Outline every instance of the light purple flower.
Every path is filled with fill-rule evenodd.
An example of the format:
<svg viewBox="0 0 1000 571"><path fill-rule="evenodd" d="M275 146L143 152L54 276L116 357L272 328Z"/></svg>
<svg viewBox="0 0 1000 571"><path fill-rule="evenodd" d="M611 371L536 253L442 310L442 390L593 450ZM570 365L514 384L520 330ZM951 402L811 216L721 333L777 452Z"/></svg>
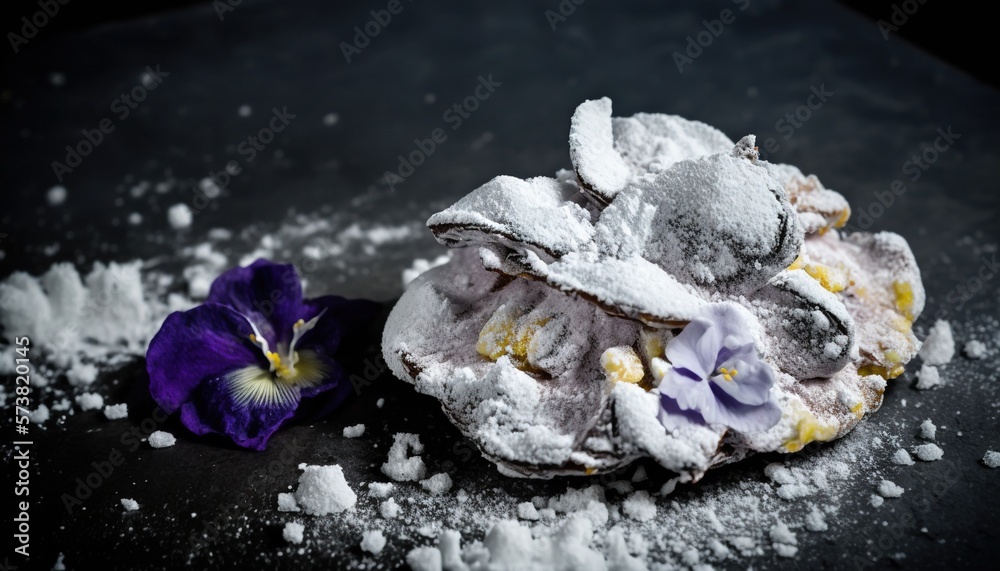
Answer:
<svg viewBox="0 0 1000 571"><path fill-rule="evenodd" d="M781 411L770 392L775 380L771 368L759 358L746 322L737 306L727 303L710 305L703 314L688 324L679 335L669 342L664 355L671 365L660 382L661 406L660 421L669 430L694 422L700 424L721 424L741 432L753 432L765 430L777 424L781 417Z"/></svg>
<svg viewBox="0 0 1000 571"><path fill-rule="evenodd" d="M216 279L204 304L187 311L170 314L149 344L147 359L151 395L168 414L179 410L182 423L195 434L222 433L241 447L263 450L270 436L282 425L294 417L301 400L326 393L325 412L342 403L352 387L336 359L343 339L375 315L376 303L331 296L303 300L300 280L293 265L277 264L261 259L246 267L230 269Z"/></svg>

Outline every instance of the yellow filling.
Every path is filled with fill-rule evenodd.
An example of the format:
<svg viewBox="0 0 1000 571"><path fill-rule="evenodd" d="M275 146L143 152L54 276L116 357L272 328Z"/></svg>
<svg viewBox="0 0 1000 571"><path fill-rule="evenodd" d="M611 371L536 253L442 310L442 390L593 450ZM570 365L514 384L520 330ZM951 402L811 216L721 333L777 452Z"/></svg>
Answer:
<svg viewBox="0 0 1000 571"><path fill-rule="evenodd" d="M835 293L845 290L851 283L848 274L845 270L816 263L808 262L800 255L788 268L788 270L802 269L811 277L821 284L821 286L831 292Z"/></svg>
<svg viewBox="0 0 1000 571"><path fill-rule="evenodd" d="M905 371L905 367L901 364L897 364L890 368L872 364L862 366L858 370L859 376L878 375L887 380L893 379L901 375Z"/></svg>
<svg viewBox="0 0 1000 571"><path fill-rule="evenodd" d="M796 435L792 438L783 443L783 447L789 452L798 452L808 444L814 441L826 442L834 439L837 434L837 426L829 425L820 422L811 412L802 408L799 414L799 419L796 425Z"/></svg>
<svg viewBox="0 0 1000 571"><path fill-rule="evenodd" d="M519 320L509 313L501 310L494 314L481 330L476 347L478 353L491 360L496 360L505 355L511 357L515 364L522 368L527 361L531 340L538 330L548 322L548 318L544 318L528 320Z"/></svg>
<svg viewBox="0 0 1000 571"><path fill-rule="evenodd" d="M864 402L858 402L849 409L854 414L856 418L861 419L863 415L862 410L864 406Z"/></svg>
<svg viewBox="0 0 1000 571"><path fill-rule="evenodd" d="M905 316L908 321L912 323L913 319L913 311L914 296L912 286L908 282L896 281L893 284L896 308Z"/></svg>
<svg viewBox="0 0 1000 571"><path fill-rule="evenodd" d="M600 360L603 369L608 380L613 383L621 382L637 384L643 380L645 373L641 359L631 347L613 347L604 351Z"/></svg>

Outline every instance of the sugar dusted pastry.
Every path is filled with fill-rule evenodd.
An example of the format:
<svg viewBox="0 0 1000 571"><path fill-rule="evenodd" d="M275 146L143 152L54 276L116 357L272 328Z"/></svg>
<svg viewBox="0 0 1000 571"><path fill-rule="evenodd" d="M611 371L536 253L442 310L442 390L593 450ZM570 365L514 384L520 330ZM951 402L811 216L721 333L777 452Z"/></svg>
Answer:
<svg viewBox="0 0 1000 571"><path fill-rule="evenodd" d="M904 238L892 233L842 235L850 210L845 198L793 167L759 160L752 134L736 142L706 124L659 113L613 118L608 98L580 104L570 121L570 170L525 180L500 175L427 221L438 242L456 249L450 262L427 272L412 283L389 317L383 340L384 356L395 374L441 402L444 412L505 474L532 477L591 474L613 470L640 457L651 457L686 480L697 480L708 469L759 452L797 452L810 442L838 439L880 406L887 379L897 376L920 347L910 328L925 303L919 271Z"/></svg>

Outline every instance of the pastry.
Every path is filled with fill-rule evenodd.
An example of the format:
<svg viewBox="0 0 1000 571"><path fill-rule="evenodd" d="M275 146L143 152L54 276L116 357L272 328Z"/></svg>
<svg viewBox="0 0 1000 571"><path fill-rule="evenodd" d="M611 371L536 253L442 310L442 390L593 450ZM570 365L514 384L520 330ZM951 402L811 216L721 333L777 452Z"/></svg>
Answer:
<svg viewBox="0 0 1000 571"><path fill-rule="evenodd" d="M905 240L896 234L842 234L850 210L845 198L796 168L760 160L751 134L735 142L713 127L671 115L644 114L614 119L607 98L580 104L571 120L569 143L572 169L537 178L497 177L430 218L427 225L440 243L455 249L450 262L426 272L411 284L391 313L383 337L384 358L397 376L439 400L446 415L506 475L528 477L595 474L614 470L641 457L651 457L686 481L696 481L710 468L744 458L753 452L797 452L810 442L838 439L880 406L885 386L920 349L911 327L924 306L924 293L918 268Z"/></svg>

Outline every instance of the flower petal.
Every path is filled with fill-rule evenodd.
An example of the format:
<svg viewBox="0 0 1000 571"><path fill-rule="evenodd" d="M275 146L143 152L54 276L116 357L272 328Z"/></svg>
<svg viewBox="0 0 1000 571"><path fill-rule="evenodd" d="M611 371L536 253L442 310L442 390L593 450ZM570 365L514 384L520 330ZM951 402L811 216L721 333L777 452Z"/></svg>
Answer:
<svg viewBox="0 0 1000 571"><path fill-rule="evenodd" d="M696 411L690 410L685 410L679 407L676 401L668 396L661 394L660 399L660 409L658 413L658 419L668 432L693 424L702 425L707 424L701 414Z"/></svg>
<svg viewBox="0 0 1000 571"><path fill-rule="evenodd" d="M723 392L737 402L748 405L762 405L769 399L769 391L774 382L773 372L769 366L755 357L751 359L732 359L722 365L728 369L735 369L738 373L728 381L718 375L712 377L711 382L716 393Z"/></svg>
<svg viewBox="0 0 1000 571"><path fill-rule="evenodd" d="M676 367L681 367L689 370L704 379L714 372L715 357L718 353L718 347L704 348L702 339L709 338L703 343L710 343L715 339L721 347L721 339L714 329L712 321L699 318L692 321L673 339L669 342L665 350L665 357Z"/></svg>
<svg viewBox="0 0 1000 571"><path fill-rule="evenodd" d="M185 312L175 312L167 317L160 329L150 342L147 352L147 368L150 378L150 392L158 404L168 413L174 412L190 399L192 393L202 381L251 365L259 363L262 359L259 349L248 340L251 330L245 318L231 308L213 303L207 303Z"/></svg>
<svg viewBox="0 0 1000 571"><path fill-rule="evenodd" d="M186 427L196 434L218 433L228 436L237 446L263 451L270 436L287 420L293 416L300 400L299 390L275 384L268 370L257 367L247 367L228 374L210 378L197 387L189 402L185 403L181 409L181 420ZM261 398L247 398L254 394Z"/></svg>
<svg viewBox="0 0 1000 571"><path fill-rule="evenodd" d="M287 343L291 337L293 324L301 317L302 295L301 281L292 264L276 264L264 259L259 259L248 266L233 268L220 275L213 283L206 302L227 305L253 321L273 348L280 342Z"/></svg>
<svg viewBox="0 0 1000 571"><path fill-rule="evenodd" d="M780 421L782 413L777 403L772 399L767 401L760 405L749 405L741 403L720 391L715 393L717 397L715 401L716 405L711 411L702 410L705 420L710 423L718 423L740 432L756 432L768 429Z"/></svg>
<svg viewBox="0 0 1000 571"><path fill-rule="evenodd" d="M705 379L695 379L685 373L681 368L671 367L661 381L659 387L661 394L665 394L676 401L678 406L685 410L696 410L701 412L708 418L710 411L716 407L716 398L711 388L711 383Z"/></svg>

